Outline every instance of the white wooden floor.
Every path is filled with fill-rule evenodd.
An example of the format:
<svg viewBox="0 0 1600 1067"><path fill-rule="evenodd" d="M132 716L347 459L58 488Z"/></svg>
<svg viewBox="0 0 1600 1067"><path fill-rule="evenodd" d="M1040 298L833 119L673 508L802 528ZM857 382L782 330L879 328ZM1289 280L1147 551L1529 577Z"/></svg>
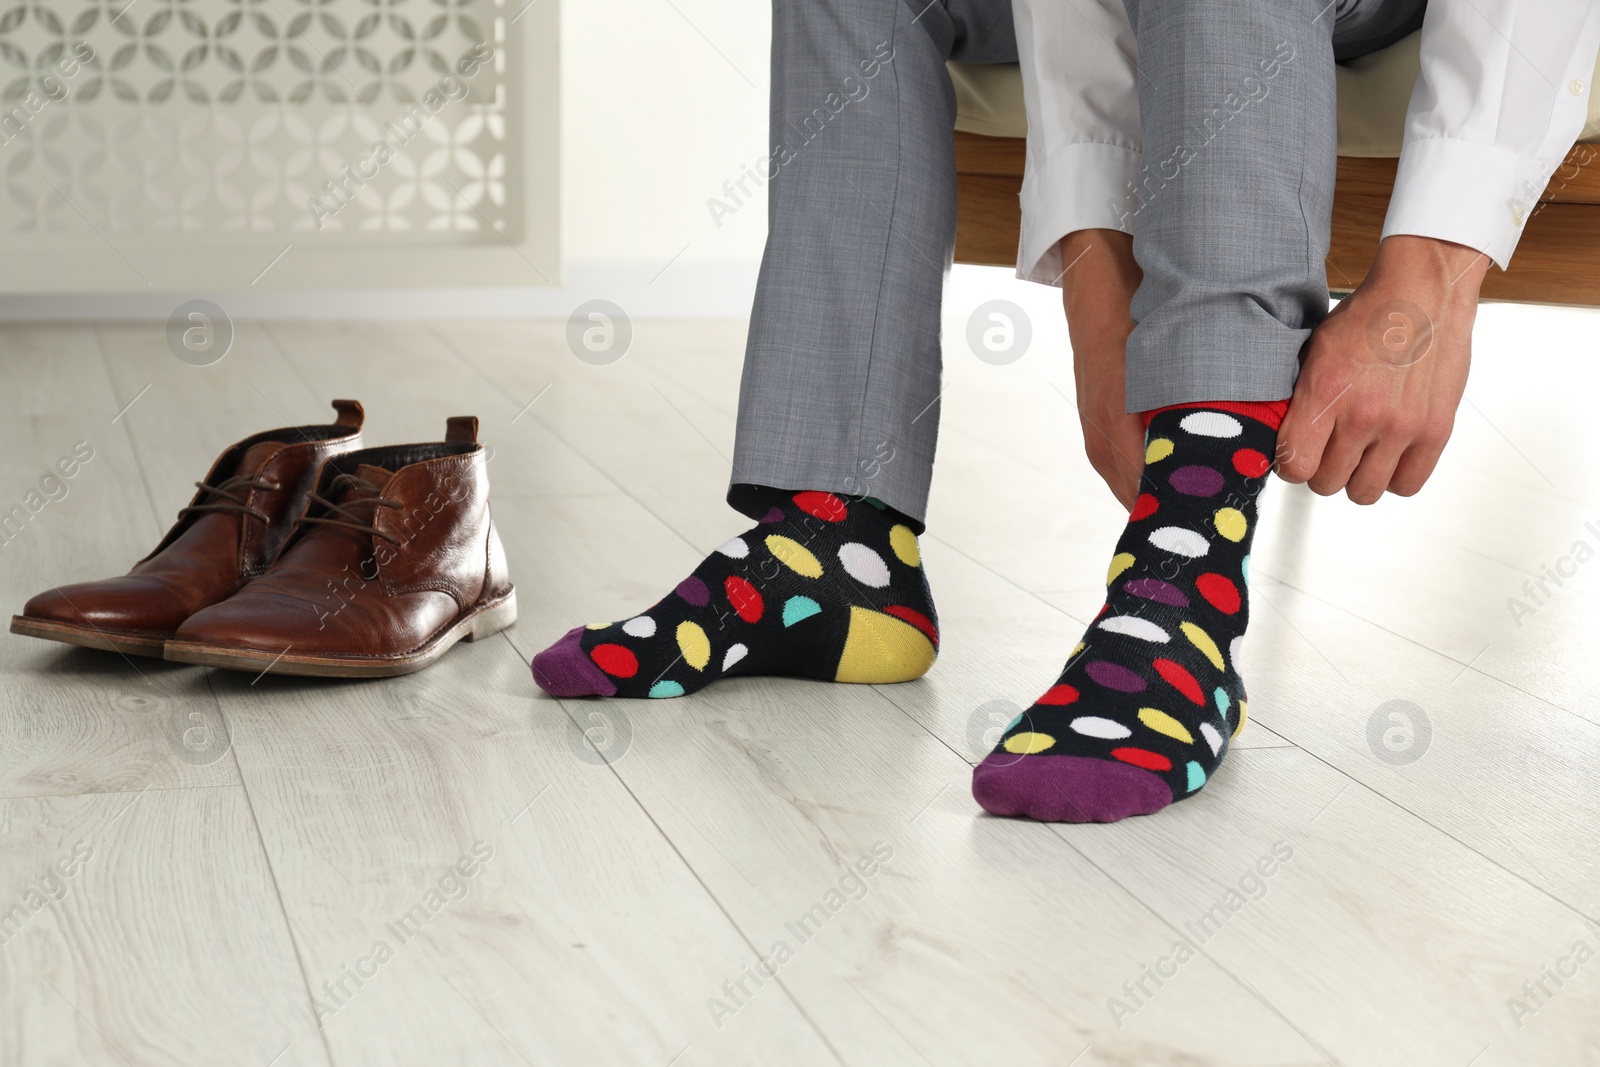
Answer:
<svg viewBox="0 0 1600 1067"><path fill-rule="evenodd" d="M207 369L170 355L160 325L5 327L0 340L0 511L24 500L48 466L86 440L95 456L0 554L7 610L46 585L120 572L152 546L220 447L254 430L324 419L331 396L364 400L371 443L439 439L446 415L476 413L492 446L493 501L521 596L520 624L411 678L365 683L261 679L0 637L0 924L0 1064L475 1065L1301 1065L1600 1065L1600 563L1585 563L1520 621L1506 602L1581 542L1600 549L1600 470L1595 457L1595 313L1486 307L1472 385L1441 474L1421 496L1364 509L1275 485L1253 561L1255 620L1245 653L1253 719L1223 771L1196 800L1115 826L1049 826L986 818L969 797L969 768L1012 714L1047 685L1100 600L1107 552L1123 520L1077 450L1066 356L1036 352L1009 367L981 364L951 335L942 449L924 552L945 628L941 659L925 680L883 689L744 679L659 704L552 701L532 687L525 661L574 623L622 617L656 598L744 522L723 505L744 323L640 322L623 361L595 368L567 352L564 323L240 324L233 352ZM876 853L870 879L849 873Z"/></svg>

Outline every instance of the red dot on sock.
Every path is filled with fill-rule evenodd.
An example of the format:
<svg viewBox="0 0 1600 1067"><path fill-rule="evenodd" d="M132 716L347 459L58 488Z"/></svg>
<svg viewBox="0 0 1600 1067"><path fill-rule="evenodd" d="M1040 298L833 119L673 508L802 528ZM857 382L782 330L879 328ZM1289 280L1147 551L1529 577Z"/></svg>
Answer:
<svg viewBox="0 0 1600 1067"><path fill-rule="evenodd" d="M1197 578L1195 584L1198 591L1216 609L1227 614L1237 613L1241 606L1241 596L1238 589L1228 578L1216 573L1204 573Z"/></svg>
<svg viewBox="0 0 1600 1067"><path fill-rule="evenodd" d="M1080 693L1075 687L1065 684L1058 684L1053 686L1035 702L1041 705L1068 705L1078 700Z"/></svg>
<svg viewBox="0 0 1600 1067"><path fill-rule="evenodd" d="M1204 706L1206 701L1199 685L1194 677L1182 666L1168 659L1159 658L1153 661L1153 667L1164 680L1177 689L1194 704Z"/></svg>
<svg viewBox="0 0 1600 1067"><path fill-rule="evenodd" d="M828 522L839 522L847 517L847 508L843 501L832 493L819 491L803 491L793 497L794 502L803 510L813 516Z"/></svg>
<svg viewBox="0 0 1600 1067"><path fill-rule="evenodd" d="M1130 513L1130 521L1139 521L1155 513L1159 505L1157 498L1151 494L1144 493L1137 498L1134 506Z"/></svg>
<svg viewBox="0 0 1600 1067"><path fill-rule="evenodd" d="M608 643L599 645L589 651L590 656L601 669L614 677L629 678L638 672L638 661L631 650L621 645Z"/></svg>
<svg viewBox="0 0 1600 1067"><path fill-rule="evenodd" d="M938 640L937 629L929 618L911 608L898 605L890 605L883 608L884 613L900 619L918 629L937 646Z"/></svg>
<svg viewBox="0 0 1600 1067"><path fill-rule="evenodd" d="M747 623L754 623L760 620L764 611L764 602L758 590L747 580L737 575L730 575L725 580L725 591L731 605L741 619Z"/></svg>
<svg viewBox="0 0 1600 1067"><path fill-rule="evenodd" d="M1259 477L1265 475L1271 468L1271 462L1267 456L1256 450L1248 448L1242 448L1233 453L1232 462L1235 470L1245 477Z"/></svg>
<svg viewBox="0 0 1600 1067"><path fill-rule="evenodd" d="M1170 760L1159 754L1144 749L1132 747L1120 747L1112 750L1111 755L1118 760L1152 771L1163 771L1170 770L1172 766Z"/></svg>

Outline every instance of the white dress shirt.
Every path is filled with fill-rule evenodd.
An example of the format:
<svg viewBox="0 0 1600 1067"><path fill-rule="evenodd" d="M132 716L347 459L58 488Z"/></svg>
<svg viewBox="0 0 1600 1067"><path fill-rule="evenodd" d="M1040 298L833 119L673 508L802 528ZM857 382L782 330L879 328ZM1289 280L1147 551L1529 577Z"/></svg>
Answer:
<svg viewBox="0 0 1600 1067"><path fill-rule="evenodd" d="M1381 235L1412 234L1443 239L1480 249L1504 270L1544 187L1584 127L1591 79L1600 47L1600 0L1429 0L1421 33L1421 70L1409 102L1397 177ZM1137 89L1137 46L1121 0L1012 0L1028 118L1027 159L1021 197L1023 218L1017 276L1058 286L1064 270L1057 245L1066 234L1083 228L1134 229L1141 151Z"/></svg>

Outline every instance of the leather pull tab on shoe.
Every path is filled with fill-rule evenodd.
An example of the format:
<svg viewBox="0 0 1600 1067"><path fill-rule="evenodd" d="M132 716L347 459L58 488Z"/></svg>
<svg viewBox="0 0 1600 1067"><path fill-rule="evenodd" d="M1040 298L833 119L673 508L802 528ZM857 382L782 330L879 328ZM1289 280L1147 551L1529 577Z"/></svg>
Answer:
<svg viewBox="0 0 1600 1067"><path fill-rule="evenodd" d="M364 407L359 401L351 399L334 399L332 405L338 414L336 422L337 426L360 430L364 422Z"/></svg>
<svg viewBox="0 0 1600 1067"><path fill-rule="evenodd" d="M478 443L478 420L476 416L457 416L447 418L446 443L457 443L474 444Z"/></svg>

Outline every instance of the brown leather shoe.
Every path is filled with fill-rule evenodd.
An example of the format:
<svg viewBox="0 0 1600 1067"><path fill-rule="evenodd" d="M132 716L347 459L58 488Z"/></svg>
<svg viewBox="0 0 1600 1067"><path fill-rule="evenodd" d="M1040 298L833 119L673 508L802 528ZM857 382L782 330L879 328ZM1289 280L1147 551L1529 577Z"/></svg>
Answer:
<svg viewBox="0 0 1600 1067"><path fill-rule="evenodd" d="M254 434L222 453L160 544L127 575L57 587L32 598L11 622L11 632L93 648L160 657L166 640L194 613L231 596L274 564L304 511L324 460L359 447L364 413L359 401L335 399L336 423L285 428Z"/></svg>
<svg viewBox="0 0 1600 1067"><path fill-rule="evenodd" d="M273 568L230 599L197 613L184 622L165 649L166 659L248 671L339 677L382 677L409 673L430 665L458 641L486 638L516 621L516 603L502 548L490 515L485 451L477 442L476 417L449 418L445 442L364 449L332 458L324 465L318 488L294 538Z"/></svg>

